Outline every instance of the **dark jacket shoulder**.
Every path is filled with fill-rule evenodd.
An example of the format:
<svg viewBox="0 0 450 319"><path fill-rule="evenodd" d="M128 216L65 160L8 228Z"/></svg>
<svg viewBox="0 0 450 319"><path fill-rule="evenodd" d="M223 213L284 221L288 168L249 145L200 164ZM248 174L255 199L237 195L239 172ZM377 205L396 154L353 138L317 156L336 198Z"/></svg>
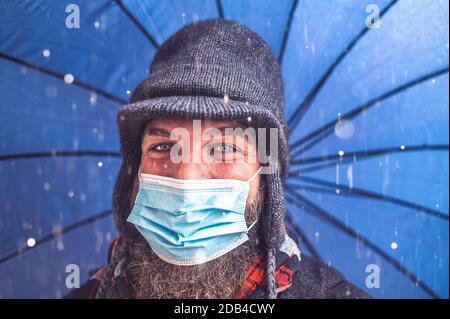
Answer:
<svg viewBox="0 0 450 319"><path fill-rule="evenodd" d="M333 268L317 260L307 256L302 255L296 274L294 276L292 286L284 292L279 295L279 298L284 299L366 299L371 298L369 295L360 289L346 281L343 275Z"/></svg>

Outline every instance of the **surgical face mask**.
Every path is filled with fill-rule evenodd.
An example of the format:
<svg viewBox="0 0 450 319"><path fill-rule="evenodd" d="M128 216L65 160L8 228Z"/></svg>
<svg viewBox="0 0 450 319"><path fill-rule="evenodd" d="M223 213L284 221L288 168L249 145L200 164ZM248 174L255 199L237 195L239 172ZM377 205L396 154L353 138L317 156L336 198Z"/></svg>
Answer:
<svg viewBox="0 0 450 319"><path fill-rule="evenodd" d="M219 257L234 249L249 239L247 233L256 221L247 229L245 218L246 203L251 181L256 177L260 170L258 170L254 176L247 181L228 179L207 179L183 180L148 174L139 173L140 187L132 211L126 221L134 224L156 254L165 261L172 264L190 266L204 263Z"/></svg>

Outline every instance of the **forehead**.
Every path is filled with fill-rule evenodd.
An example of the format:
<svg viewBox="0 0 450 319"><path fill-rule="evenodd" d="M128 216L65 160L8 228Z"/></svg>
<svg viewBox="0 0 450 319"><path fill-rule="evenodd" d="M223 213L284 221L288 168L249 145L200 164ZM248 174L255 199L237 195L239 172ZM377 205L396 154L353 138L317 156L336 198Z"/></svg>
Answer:
<svg viewBox="0 0 450 319"><path fill-rule="evenodd" d="M177 128L185 128L189 130L193 128L194 119L153 119L146 124L145 131L151 128L158 128L163 129L167 131L170 131ZM231 120L201 120L201 126L203 130L210 128L237 128L239 127L243 129L247 127L241 123L237 121Z"/></svg>

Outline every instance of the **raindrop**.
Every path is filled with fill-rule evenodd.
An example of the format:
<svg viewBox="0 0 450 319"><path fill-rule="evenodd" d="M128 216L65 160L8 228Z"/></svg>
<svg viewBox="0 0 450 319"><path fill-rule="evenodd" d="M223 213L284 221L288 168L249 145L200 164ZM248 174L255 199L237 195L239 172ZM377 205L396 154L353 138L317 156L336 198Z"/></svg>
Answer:
<svg viewBox="0 0 450 319"><path fill-rule="evenodd" d="M79 148L79 139L75 138L73 141L73 148L74 150L78 150Z"/></svg>
<svg viewBox="0 0 450 319"><path fill-rule="evenodd" d="M68 193L68 197L71 198L75 197L74 196L74 193L71 189Z"/></svg>
<svg viewBox="0 0 450 319"><path fill-rule="evenodd" d="M47 86L46 85L45 92L46 96L49 98L55 98L57 96L58 92L57 88L55 86L51 85Z"/></svg>
<svg viewBox="0 0 450 319"><path fill-rule="evenodd" d="M65 74L64 78L64 82L68 84L72 84L74 81L74 76L72 74L68 73L69 74Z"/></svg>
<svg viewBox="0 0 450 319"><path fill-rule="evenodd" d="M396 242L392 242L391 245L391 249L396 250L398 248L398 244Z"/></svg>
<svg viewBox="0 0 450 319"><path fill-rule="evenodd" d="M129 91L128 89L126 92L127 95L130 95L131 93L130 89Z"/></svg>
<svg viewBox="0 0 450 319"><path fill-rule="evenodd" d="M98 167L102 167L103 165L104 164L100 161L97 163Z"/></svg>
<svg viewBox="0 0 450 319"><path fill-rule="evenodd" d="M22 223L22 227L23 229L28 230L32 229L32 224L26 221L23 221Z"/></svg>
<svg viewBox="0 0 450 319"><path fill-rule="evenodd" d="M351 164L347 169L347 179L349 184L349 188L352 189L353 187L353 167Z"/></svg>
<svg viewBox="0 0 450 319"><path fill-rule="evenodd" d="M97 28L97 30L100 26L100 22L99 21L95 21L94 24L95 28Z"/></svg>
<svg viewBox="0 0 450 319"><path fill-rule="evenodd" d="M58 240L57 243L57 250L59 251L63 251L64 249L64 244L62 240Z"/></svg>
<svg viewBox="0 0 450 319"><path fill-rule="evenodd" d="M436 83L436 79L434 78L430 81L434 84Z"/></svg>
<svg viewBox="0 0 450 319"><path fill-rule="evenodd" d="M30 247L34 247L36 243L36 240L33 238L29 238L27 241L27 246Z"/></svg>
<svg viewBox="0 0 450 319"><path fill-rule="evenodd" d="M80 202L83 203L86 201L86 194L82 193L81 195L80 193Z"/></svg>
<svg viewBox="0 0 450 319"><path fill-rule="evenodd" d="M405 150L406 146L405 145L401 145L400 148L401 150Z"/></svg>
<svg viewBox="0 0 450 319"><path fill-rule="evenodd" d="M90 98L90 102L91 106L95 106L97 103L97 94L93 92L92 94L91 92Z"/></svg>
<svg viewBox="0 0 450 319"><path fill-rule="evenodd" d="M199 14L198 12L194 12L192 15L192 21L195 22L199 21L200 17L199 18Z"/></svg>
<svg viewBox="0 0 450 319"><path fill-rule="evenodd" d="M52 230L52 233L54 237L58 237L62 235L63 233L63 227L62 229L61 225L55 225Z"/></svg>
<svg viewBox="0 0 450 319"><path fill-rule="evenodd" d="M314 235L315 237L315 241L318 242L319 242L320 236L320 234L317 230Z"/></svg>
<svg viewBox="0 0 450 319"><path fill-rule="evenodd" d="M44 189L45 191L49 191L51 188L50 183L46 182L44 184Z"/></svg>
<svg viewBox="0 0 450 319"><path fill-rule="evenodd" d="M250 115L247 119L248 122L251 122L252 121L252 117Z"/></svg>
<svg viewBox="0 0 450 319"><path fill-rule="evenodd" d="M340 194L340 189L338 187L336 190L336 194Z"/></svg>
<svg viewBox="0 0 450 319"><path fill-rule="evenodd" d="M340 120L336 123L335 128L335 133L338 138L343 139L347 139L351 138L354 134L355 128L353 123L349 120Z"/></svg>
<svg viewBox="0 0 450 319"><path fill-rule="evenodd" d="M49 58L51 54L50 50L46 49L44 49L42 53L44 57L48 58L48 56Z"/></svg>
<svg viewBox="0 0 450 319"><path fill-rule="evenodd" d="M342 155L343 157L345 153L344 152L344 151L340 150L338 153L338 155L342 157Z"/></svg>

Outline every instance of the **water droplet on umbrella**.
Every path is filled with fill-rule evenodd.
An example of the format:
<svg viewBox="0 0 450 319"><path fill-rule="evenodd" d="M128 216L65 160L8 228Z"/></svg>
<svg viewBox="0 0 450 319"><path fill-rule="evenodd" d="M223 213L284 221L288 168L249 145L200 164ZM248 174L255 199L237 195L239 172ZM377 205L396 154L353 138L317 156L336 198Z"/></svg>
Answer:
<svg viewBox="0 0 450 319"><path fill-rule="evenodd" d="M68 84L72 84L74 81L74 76L72 74L68 73L69 74L65 74L64 78L64 82Z"/></svg>
<svg viewBox="0 0 450 319"><path fill-rule="evenodd" d="M129 91L128 89L126 92L127 95L130 95L131 93L130 89Z"/></svg>
<svg viewBox="0 0 450 319"><path fill-rule="evenodd" d="M28 247L34 247L36 243L36 240L33 238L29 238L26 243Z"/></svg>
<svg viewBox="0 0 450 319"><path fill-rule="evenodd" d="M347 139L351 138L354 134L355 128L353 122L349 120L340 120L336 123L335 128L335 134L338 138L343 139Z"/></svg>
<svg viewBox="0 0 450 319"><path fill-rule="evenodd" d="M104 164L100 161L97 163L98 167L102 167L103 165Z"/></svg>
<svg viewBox="0 0 450 319"><path fill-rule="evenodd" d="M400 148L402 150L403 150L407 147L405 145L401 145Z"/></svg>
<svg viewBox="0 0 450 319"><path fill-rule="evenodd" d="M71 198L75 197L74 196L74 191L70 190L68 193L68 197Z"/></svg>
<svg viewBox="0 0 450 319"><path fill-rule="evenodd" d="M343 157L345 153L344 152L344 151L340 150L338 153L338 155L342 157L342 155Z"/></svg>
<svg viewBox="0 0 450 319"><path fill-rule="evenodd" d="M100 26L100 22L99 21L95 21L94 23L94 27L98 29Z"/></svg>
<svg viewBox="0 0 450 319"><path fill-rule="evenodd" d="M44 185L44 189L45 191L49 191L51 188L50 183L49 182L45 182Z"/></svg>
<svg viewBox="0 0 450 319"><path fill-rule="evenodd" d="M392 242L391 245L391 249L396 250L398 248L398 244L396 242Z"/></svg>
<svg viewBox="0 0 450 319"><path fill-rule="evenodd" d="M47 58L50 57L51 53L49 49L45 49L42 51L42 55Z"/></svg>

